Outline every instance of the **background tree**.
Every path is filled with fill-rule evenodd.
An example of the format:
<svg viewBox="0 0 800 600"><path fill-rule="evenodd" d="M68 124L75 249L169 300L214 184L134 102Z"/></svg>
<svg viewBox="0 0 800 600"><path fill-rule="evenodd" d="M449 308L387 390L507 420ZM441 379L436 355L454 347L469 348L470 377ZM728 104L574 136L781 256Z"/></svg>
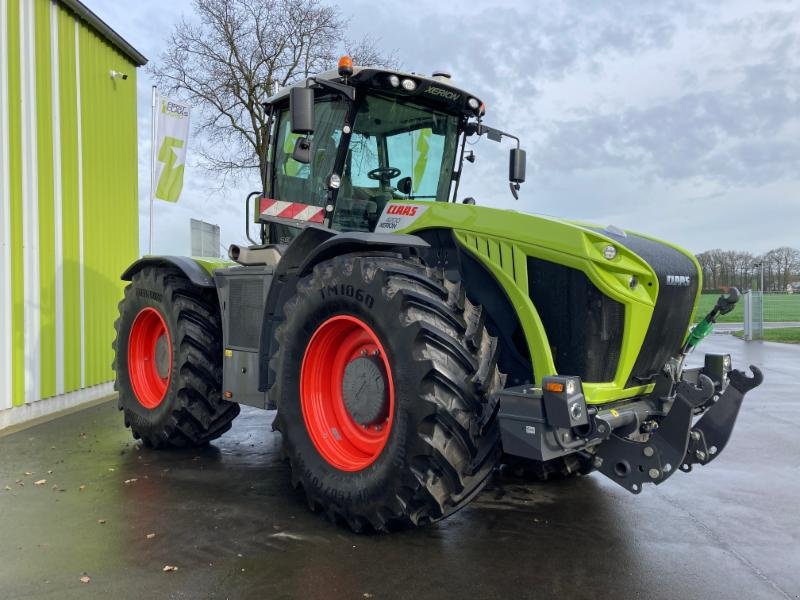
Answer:
<svg viewBox="0 0 800 600"><path fill-rule="evenodd" d="M194 105L192 119L200 144L199 152L207 168L221 176L221 185L229 175L236 178L249 172L263 172L262 160L265 155L267 117L261 103L280 89L335 66L339 51L348 52L358 65L393 66L396 61L393 54L383 56L370 36L354 40L347 36L347 23L338 8L322 4L317 0L193 0L194 19L183 18L175 27L160 58L151 69L160 91L185 99Z"/></svg>
<svg viewBox="0 0 800 600"><path fill-rule="evenodd" d="M696 255L703 274L703 288L707 290L716 290L724 287L735 286L741 289L759 289L762 265L763 263L764 285L765 291L786 291L788 284L800 281L800 250L789 247L778 247L758 256L748 252L714 249L705 251Z"/></svg>

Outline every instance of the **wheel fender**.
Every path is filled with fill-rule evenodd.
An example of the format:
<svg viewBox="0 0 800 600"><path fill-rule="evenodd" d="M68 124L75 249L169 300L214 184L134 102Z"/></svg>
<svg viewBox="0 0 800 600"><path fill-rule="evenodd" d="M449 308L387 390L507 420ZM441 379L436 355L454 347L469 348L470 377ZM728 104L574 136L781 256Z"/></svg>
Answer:
<svg viewBox="0 0 800 600"><path fill-rule="evenodd" d="M326 240L305 257L299 268L300 274L306 274L318 263L339 255L355 252L361 252L368 249L381 251L398 250L405 254L411 249L422 250L430 247L429 243L417 236L405 234L380 234L364 232L349 232L335 235Z"/></svg>
<svg viewBox="0 0 800 600"><path fill-rule="evenodd" d="M306 226L292 242L286 250L276 268L265 305L260 342L259 363L259 391L268 391L274 382L274 376L269 370L269 361L272 350L274 329L278 324L283 306L293 294L298 281L303 276L311 271L316 264L339 255L370 250L385 251L395 251L407 256L415 252L420 252L430 247L429 243L417 236L404 234L380 234L365 232L340 232L319 226Z"/></svg>
<svg viewBox="0 0 800 600"><path fill-rule="evenodd" d="M194 259L189 257L175 256L146 256L137 260L126 269L120 278L125 281L131 281L134 275L146 267L172 267L176 268L184 274L194 285L204 288L214 288L215 286L213 278L211 274L201 263Z"/></svg>

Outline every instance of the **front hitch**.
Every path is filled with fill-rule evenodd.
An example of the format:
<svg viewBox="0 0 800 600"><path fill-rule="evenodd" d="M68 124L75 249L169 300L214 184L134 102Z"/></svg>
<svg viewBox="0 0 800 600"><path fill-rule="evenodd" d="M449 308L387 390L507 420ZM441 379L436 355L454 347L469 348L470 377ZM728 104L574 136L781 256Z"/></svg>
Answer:
<svg viewBox="0 0 800 600"><path fill-rule="evenodd" d="M629 491L636 494L640 493L644 483L649 482L660 485L678 469L689 473L694 463L706 464L718 456L728 442L745 394L762 383L763 375L757 367L751 365L753 376L749 377L743 372L735 370L729 373L729 384L714 402L716 386L709 377L701 373L696 384L683 381L677 385L674 401L667 415L646 442L635 441L612 434L609 439L598 445L593 453L593 464L598 470ZM696 410L709 405L700 419L693 425Z"/></svg>
<svg viewBox="0 0 800 600"><path fill-rule="evenodd" d="M639 494L644 483L662 484L678 470L689 472L694 464L706 464L718 456L729 440L745 394L762 383L763 375L757 367L751 365L752 377L736 370L730 371L730 355L706 355L705 367L683 371L683 379L674 385L668 374L662 374L649 396L612 407L598 409L587 405L579 377L555 376L544 378L542 388L527 386L506 389L500 393L498 416L504 453L540 461L547 461L577 453L589 459L596 469L632 493Z"/></svg>
<svg viewBox="0 0 800 600"><path fill-rule="evenodd" d="M729 384L722 396L704 413L702 417L691 429L689 445L685 458L680 467L683 472L690 472L693 464L707 464L717 457L727 444L745 394L759 385L763 382L763 374L757 367L750 365L754 377L748 377L745 373L735 370L729 373Z"/></svg>

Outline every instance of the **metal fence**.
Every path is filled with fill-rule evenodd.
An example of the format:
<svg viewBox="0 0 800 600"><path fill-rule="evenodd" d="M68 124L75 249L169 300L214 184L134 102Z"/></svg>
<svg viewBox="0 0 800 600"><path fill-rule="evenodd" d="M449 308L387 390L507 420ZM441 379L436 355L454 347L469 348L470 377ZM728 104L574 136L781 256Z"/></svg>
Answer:
<svg viewBox="0 0 800 600"><path fill-rule="evenodd" d="M763 339L764 328L781 327L789 327L800 326L800 293L747 291L744 298L744 339Z"/></svg>

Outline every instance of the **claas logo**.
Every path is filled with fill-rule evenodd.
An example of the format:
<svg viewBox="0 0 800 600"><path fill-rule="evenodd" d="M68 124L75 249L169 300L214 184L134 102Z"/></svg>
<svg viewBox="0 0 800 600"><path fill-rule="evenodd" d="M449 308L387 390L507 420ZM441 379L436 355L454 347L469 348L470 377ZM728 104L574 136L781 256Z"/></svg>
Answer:
<svg viewBox="0 0 800 600"><path fill-rule="evenodd" d="M417 212L418 207L416 206L393 204L387 209L387 214L391 215L410 216L415 216Z"/></svg>

